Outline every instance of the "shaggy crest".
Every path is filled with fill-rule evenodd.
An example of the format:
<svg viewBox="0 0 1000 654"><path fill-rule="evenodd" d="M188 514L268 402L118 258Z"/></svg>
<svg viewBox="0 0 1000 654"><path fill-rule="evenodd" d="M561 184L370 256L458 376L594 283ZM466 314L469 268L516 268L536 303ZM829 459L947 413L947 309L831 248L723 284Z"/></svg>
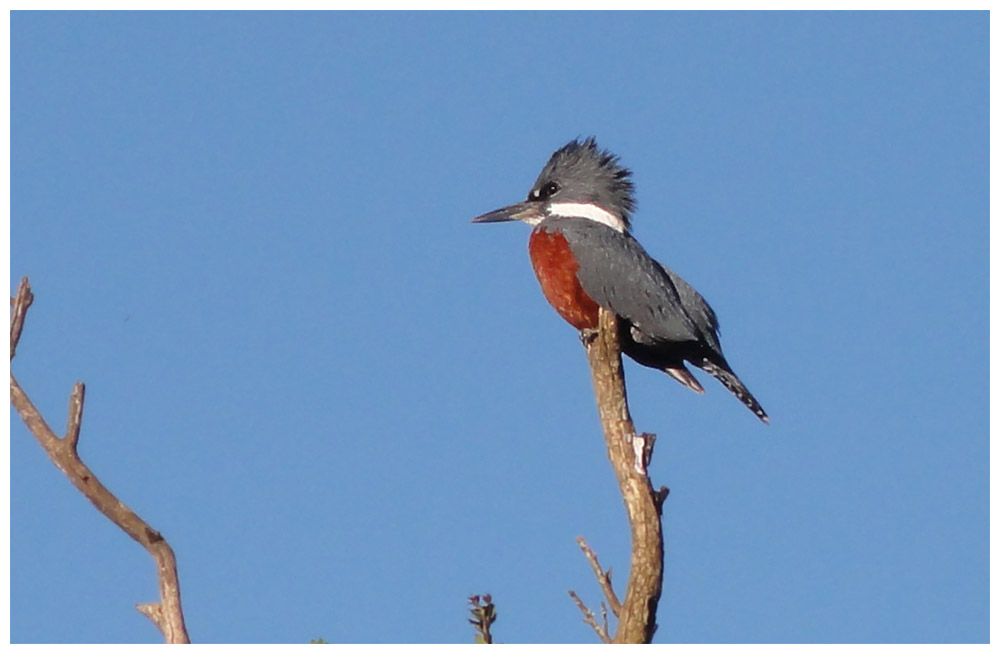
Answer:
<svg viewBox="0 0 1000 654"><path fill-rule="evenodd" d="M619 163L619 157L609 151L600 149L594 137L589 137L583 141L573 140L553 154L535 182L533 189L541 189L554 180L560 182L566 192L580 201L593 203L613 210L622 218L626 227L630 226L630 218L636 207L631 171Z"/></svg>

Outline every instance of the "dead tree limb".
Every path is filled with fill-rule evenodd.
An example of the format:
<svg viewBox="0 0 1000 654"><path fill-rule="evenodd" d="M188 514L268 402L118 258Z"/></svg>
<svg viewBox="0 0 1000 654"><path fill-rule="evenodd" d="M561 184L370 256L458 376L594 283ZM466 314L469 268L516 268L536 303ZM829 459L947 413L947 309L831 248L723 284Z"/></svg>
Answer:
<svg viewBox="0 0 1000 654"><path fill-rule="evenodd" d="M29 429L54 463L99 511L147 550L156 563L160 592L160 603L137 605L137 609L151 620L162 633L168 643L189 643L182 611L176 560L173 551L161 534L152 528L108 490L82 461L77 452L84 402L85 386L81 383L76 383L71 394L66 435L61 438L52 430L11 373L10 378L11 402ZM11 358L13 358L20 336L27 309L33 299L27 277L21 280L16 297L12 299L11 331Z"/></svg>
<svg viewBox="0 0 1000 654"><path fill-rule="evenodd" d="M609 456L622 493L631 529L632 549L629 577L625 597L618 611L618 623L613 643L650 643L656 628L656 612L662 588L663 568L663 547L661 517L662 502L667 489L654 490L645 471L651 457L654 438L652 434L636 434L629 412L623 373L616 315L601 308L598 333L585 342L596 398ZM597 576L614 611L614 593L610 590L610 578L604 585L601 571ZM590 562L596 564L596 556Z"/></svg>

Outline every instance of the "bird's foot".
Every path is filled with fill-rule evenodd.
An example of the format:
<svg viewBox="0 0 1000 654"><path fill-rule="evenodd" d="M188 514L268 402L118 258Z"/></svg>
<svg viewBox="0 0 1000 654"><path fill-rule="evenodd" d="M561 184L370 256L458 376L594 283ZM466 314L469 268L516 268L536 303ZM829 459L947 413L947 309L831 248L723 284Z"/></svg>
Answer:
<svg viewBox="0 0 1000 654"><path fill-rule="evenodd" d="M596 339L599 334L599 329L593 328L584 328L579 331L579 336L581 341L585 346L589 346Z"/></svg>

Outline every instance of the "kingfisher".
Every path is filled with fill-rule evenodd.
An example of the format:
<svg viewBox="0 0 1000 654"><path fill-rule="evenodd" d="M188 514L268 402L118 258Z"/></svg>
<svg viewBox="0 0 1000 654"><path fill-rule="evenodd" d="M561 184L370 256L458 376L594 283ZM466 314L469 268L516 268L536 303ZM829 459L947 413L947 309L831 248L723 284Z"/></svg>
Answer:
<svg viewBox="0 0 1000 654"><path fill-rule="evenodd" d="M552 154L524 201L473 218L474 223L521 221L533 227L528 246L531 263L547 302L585 338L598 328L599 307L616 314L622 352L642 365L663 371L692 391L704 394L704 388L685 365L687 361L716 378L766 425L770 418L734 372L721 351L718 318L704 298L681 277L652 258L631 233L631 216L636 207L632 174L613 153L601 149L594 138L575 139Z"/></svg>

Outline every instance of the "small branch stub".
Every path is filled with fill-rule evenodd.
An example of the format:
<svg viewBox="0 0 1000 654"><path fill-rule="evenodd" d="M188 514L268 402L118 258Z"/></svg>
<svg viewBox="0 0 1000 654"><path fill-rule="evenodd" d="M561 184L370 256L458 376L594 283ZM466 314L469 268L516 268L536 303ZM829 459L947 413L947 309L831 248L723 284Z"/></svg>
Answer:
<svg viewBox="0 0 1000 654"><path fill-rule="evenodd" d="M75 385L70 397L66 436L63 439L76 455L81 425L85 393L85 385L81 382L77 382Z"/></svg>
<svg viewBox="0 0 1000 654"><path fill-rule="evenodd" d="M20 338L27 310L33 302L34 297L31 291L29 282L27 277L23 277L20 282L16 295L11 302L12 309L11 314L10 339L10 360L14 358L16 348Z"/></svg>

